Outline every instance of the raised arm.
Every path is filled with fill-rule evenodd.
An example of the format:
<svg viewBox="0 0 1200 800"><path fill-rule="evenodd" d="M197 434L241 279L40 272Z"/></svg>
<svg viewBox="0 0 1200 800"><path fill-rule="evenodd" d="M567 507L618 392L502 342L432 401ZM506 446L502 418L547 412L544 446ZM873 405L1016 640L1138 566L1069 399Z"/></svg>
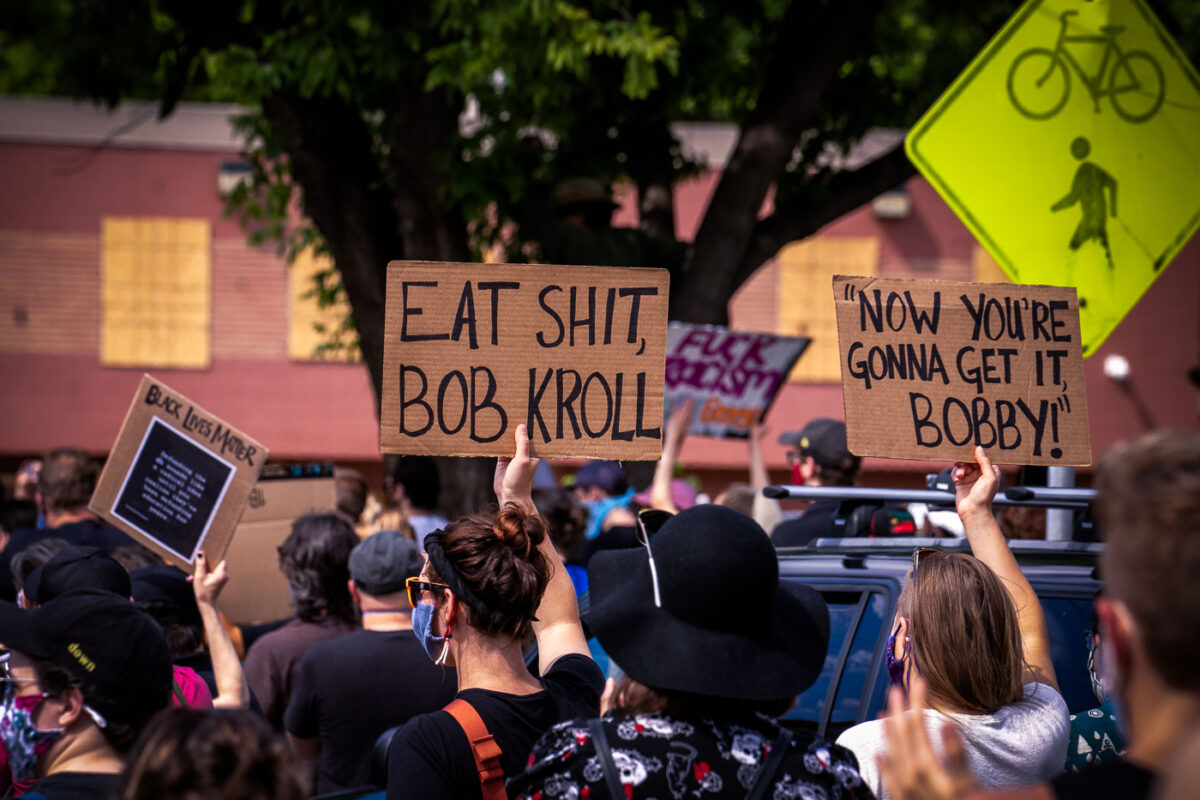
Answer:
<svg viewBox="0 0 1200 800"><path fill-rule="evenodd" d="M769 534L782 519L782 511L778 500L765 497L762 491L770 482L762 450L762 441L767 432L760 420L751 426L748 438L750 485L754 493L752 509L752 517Z"/></svg>
<svg viewBox="0 0 1200 800"><path fill-rule="evenodd" d="M689 398L675 405L667 419L664 428L664 437L661 457L657 463L651 487L651 507L674 514L679 511L672 499L672 483L676 464L695 411L695 401Z"/></svg>
<svg viewBox="0 0 1200 800"><path fill-rule="evenodd" d="M193 580L193 589L201 617L218 692L213 701L214 708L247 708L249 704L249 693L244 672L235 647L221 619L217 606L217 599L228 578L224 559L210 573L204 552L199 552L196 556Z"/></svg>
<svg viewBox="0 0 1200 800"><path fill-rule="evenodd" d="M975 449L976 463L958 462L954 470L956 507L974 556L993 571L1005 586L1014 602L1023 645L1025 666L1021 682L1038 681L1059 690L1052 663L1047 627L1040 602L1011 552L994 518L992 505L999 483L999 470L992 465L982 446Z"/></svg>
<svg viewBox="0 0 1200 800"><path fill-rule="evenodd" d="M544 675L558 658L573 653L590 654L580 620L574 587L562 561L547 534L538 548L551 566L550 579L537 611L533 629L539 647L539 672ZM517 425L515 456L498 459L493 487L502 506L510 502L520 505L529 513L537 514L531 495L533 477L540 459L531 458L526 425Z"/></svg>

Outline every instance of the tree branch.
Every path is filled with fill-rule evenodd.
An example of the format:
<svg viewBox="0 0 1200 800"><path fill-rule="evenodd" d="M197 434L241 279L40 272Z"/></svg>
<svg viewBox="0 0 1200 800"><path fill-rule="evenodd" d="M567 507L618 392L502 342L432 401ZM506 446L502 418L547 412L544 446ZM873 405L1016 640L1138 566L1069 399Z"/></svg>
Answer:
<svg viewBox="0 0 1200 800"><path fill-rule="evenodd" d="M836 172L823 181L815 179L808 185L808 191L779 205L771 215L758 223L743 257L732 272L734 292L766 261L771 258L786 244L809 236L830 222L868 202L880 194L899 185L917 172L906 156L902 140L893 149L856 170Z"/></svg>
<svg viewBox="0 0 1200 800"><path fill-rule="evenodd" d="M860 33L873 22L882 0L850 0L830 4L811 18L807 4L794 3L783 20L757 110L743 130L722 175L683 268L678 297L673 298L677 318L696 321L725 306L734 289L729 266L741 263L755 229L758 211L771 185L787 163L807 123L815 115L820 97L840 66L859 43Z"/></svg>

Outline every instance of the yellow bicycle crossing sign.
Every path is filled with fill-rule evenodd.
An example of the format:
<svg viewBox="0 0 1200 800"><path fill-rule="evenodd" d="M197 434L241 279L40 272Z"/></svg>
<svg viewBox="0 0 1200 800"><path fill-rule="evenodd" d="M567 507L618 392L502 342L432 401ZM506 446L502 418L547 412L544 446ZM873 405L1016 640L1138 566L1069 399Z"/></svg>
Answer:
<svg viewBox="0 0 1200 800"><path fill-rule="evenodd" d="M1200 225L1200 77L1142 0L1028 0L911 130L905 144L910 158L1014 282L1074 286L1079 291L1084 354L1094 353Z"/></svg>

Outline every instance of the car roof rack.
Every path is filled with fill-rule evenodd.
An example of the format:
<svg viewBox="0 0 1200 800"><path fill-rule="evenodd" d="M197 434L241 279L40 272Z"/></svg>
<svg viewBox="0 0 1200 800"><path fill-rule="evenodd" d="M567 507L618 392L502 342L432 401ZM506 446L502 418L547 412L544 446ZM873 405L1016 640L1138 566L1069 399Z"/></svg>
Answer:
<svg viewBox="0 0 1200 800"><path fill-rule="evenodd" d="M774 485L762 488L763 495L769 498L782 499L822 500L909 503L923 503L953 508L955 501L954 492L928 489L899 489L860 487ZM1086 508L1097 495L1094 489L1031 487L1012 487L997 495L992 503L997 506L1022 506L1027 507L1081 509Z"/></svg>
<svg viewBox="0 0 1200 800"><path fill-rule="evenodd" d="M918 547L930 547L948 551L970 552L970 546L966 538L952 537L890 537L865 538L859 537L845 538L823 537L814 540L800 549L829 553L882 554L902 553L908 554ZM1010 550L1016 554L1058 554L1067 552L1100 554L1104 548L1102 543L1091 542L1032 540L1009 540Z"/></svg>

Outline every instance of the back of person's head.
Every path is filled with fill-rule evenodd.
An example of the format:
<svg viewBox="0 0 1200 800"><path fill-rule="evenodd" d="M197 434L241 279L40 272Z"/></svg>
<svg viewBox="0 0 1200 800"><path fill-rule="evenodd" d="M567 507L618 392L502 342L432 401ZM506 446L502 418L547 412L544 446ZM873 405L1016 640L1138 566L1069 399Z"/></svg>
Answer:
<svg viewBox="0 0 1200 800"><path fill-rule="evenodd" d="M898 613L909 621L909 644L916 669L927 682L930 699L940 709L977 714L990 713L1020 700L1023 695L1021 677L1024 664L1022 642L1016 612L1009 593L995 573L973 557L963 553L929 552L922 556L914 575L910 575L898 601Z"/></svg>
<svg viewBox="0 0 1200 800"><path fill-rule="evenodd" d="M94 491L97 479L97 468L95 463L84 451L74 448L61 448L51 452L45 457L38 484L44 510L48 514L85 510Z"/></svg>
<svg viewBox="0 0 1200 800"><path fill-rule="evenodd" d="M46 563L59 551L69 546L68 540L58 537L47 537L39 539L12 557L10 564L11 573L13 577L14 589L16 593L22 592L27 579L36 568Z"/></svg>
<svg viewBox="0 0 1200 800"><path fill-rule="evenodd" d="M389 489L402 487L407 498L414 508L431 511L437 508L440 486L436 462L428 456L410 455L393 459L388 470Z"/></svg>
<svg viewBox="0 0 1200 800"><path fill-rule="evenodd" d="M587 620L593 634L629 679L619 686L618 707L625 713L651 713L663 711L679 719L699 720L759 713L779 714L819 677L829 645L829 614L825 601L815 589L795 581L780 579L778 561L771 539L753 519L724 506L703 503L662 520L642 512L654 561L643 547L598 551L587 564L591 599ZM736 602L713 588L719 586L736 587Z"/></svg>
<svg viewBox="0 0 1200 800"><path fill-rule="evenodd" d="M407 578L419 576L425 561L419 547L411 538L396 530L385 530L373 534L356 545L349 555L349 572L358 591L377 598L404 593Z"/></svg>
<svg viewBox="0 0 1200 800"><path fill-rule="evenodd" d="M136 569L165 563L158 554L141 544L131 543L114 549L111 553L112 558L128 571L132 573Z"/></svg>
<svg viewBox="0 0 1200 800"><path fill-rule="evenodd" d="M586 540L586 531L588 519L588 510L575 501L573 493L565 487L535 487L532 492L532 498L537 509L547 526L549 536L557 551L567 560L573 558Z"/></svg>
<svg viewBox="0 0 1200 800"><path fill-rule="evenodd" d="M750 485L742 482L735 482L728 485L724 491L717 497L716 503L732 509L747 516L752 516L755 491Z"/></svg>
<svg viewBox="0 0 1200 800"><path fill-rule="evenodd" d="M8 648L30 657L42 691L56 697L76 688L108 744L118 753L127 753L151 717L169 704L172 678L172 665L165 638L154 621L127 599L105 591L85 589L68 592L29 612L8 604L0 604L0 638Z"/></svg>
<svg viewBox="0 0 1200 800"><path fill-rule="evenodd" d="M38 514L36 503L31 500L14 498L5 500L0 505L0 532L11 533L17 530L36 527Z"/></svg>
<svg viewBox="0 0 1200 800"><path fill-rule="evenodd" d="M1100 562L1108 596L1124 604L1135 621L1150 664L1172 689L1200 693L1200 583L1195 579L1200 572L1200 431L1161 431L1113 448L1103 460L1097 478L1099 520L1107 542Z"/></svg>
<svg viewBox="0 0 1200 800"><path fill-rule="evenodd" d="M149 725L128 759L121 780L118 800L300 800L307 797L299 764L289 749L257 714L243 710L198 710L175 708L161 712Z"/></svg>
<svg viewBox="0 0 1200 800"><path fill-rule="evenodd" d="M278 550L280 568L289 582L295 606L296 616L305 621L314 621L326 614L352 621L356 615L347 585L349 577L348 562L350 553L359 541L352 526L338 513L316 513L301 517L293 523L292 531Z"/></svg>
<svg viewBox="0 0 1200 800"><path fill-rule="evenodd" d="M96 547L68 545L57 552L47 561L30 572L24 581L23 592L27 603L41 605L70 591L81 589L92 589L109 592L127 600L131 595L131 583L129 573L106 552Z"/></svg>
<svg viewBox="0 0 1200 800"><path fill-rule="evenodd" d="M617 497L626 493L629 487L628 476L625 470L617 461L589 461L578 470L575 476L575 488L586 489L593 487L599 488L603 493L611 497Z"/></svg>
<svg viewBox="0 0 1200 800"><path fill-rule="evenodd" d="M191 584L186 573L174 566L162 563L135 569L130 575L132 597L135 603L158 623L164 634L173 657L187 655L199 651L204 643L203 623Z"/></svg>
<svg viewBox="0 0 1200 800"><path fill-rule="evenodd" d="M361 473L353 468L335 466L334 471L336 494L336 507L338 511L344 514L356 525L359 521L366 505L367 495L367 484Z"/></svg>
<svg viewBox="0 0 1200 800"><path fill-rule="evenodd" d="M452 523L442 533L434 532L425 538L432 580L446 583L468 611L471 626L485 634L522 638L531 631L531 623L549 580L551 567L538 548L546 536L545 524L537 513L528 513L516 504L510 503L493 515L481 514L461 518Z"/></svg>

